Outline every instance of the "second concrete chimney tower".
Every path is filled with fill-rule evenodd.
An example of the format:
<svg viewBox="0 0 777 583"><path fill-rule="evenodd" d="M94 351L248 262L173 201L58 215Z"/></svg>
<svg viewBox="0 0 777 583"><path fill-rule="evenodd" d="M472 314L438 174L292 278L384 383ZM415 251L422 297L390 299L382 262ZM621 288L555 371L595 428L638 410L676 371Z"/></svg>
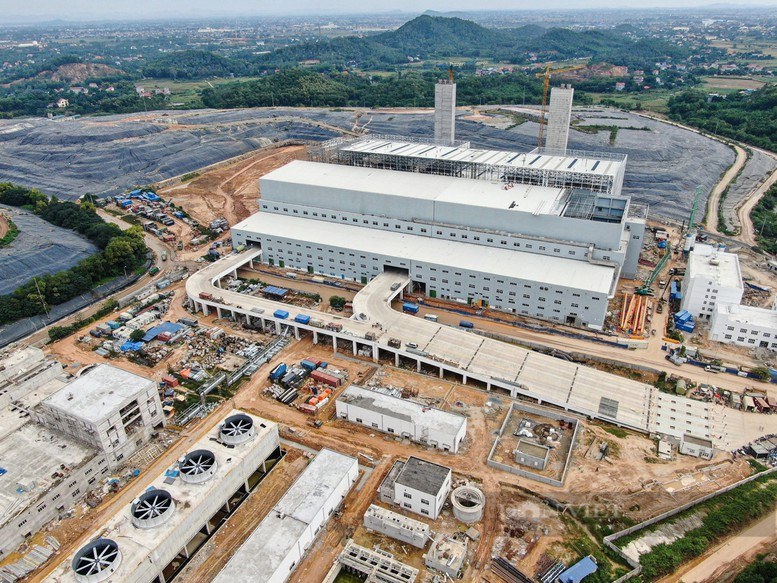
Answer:
<svg viewBox="0 0 777 583"><path fill-rule="evenodd" d="M453 67L449 71L449 78L439 80L435 86L435 116L434 131L435 143L447 145L453 145L455 138L455 117L456 95L456 85L453 79Z"/></svg>

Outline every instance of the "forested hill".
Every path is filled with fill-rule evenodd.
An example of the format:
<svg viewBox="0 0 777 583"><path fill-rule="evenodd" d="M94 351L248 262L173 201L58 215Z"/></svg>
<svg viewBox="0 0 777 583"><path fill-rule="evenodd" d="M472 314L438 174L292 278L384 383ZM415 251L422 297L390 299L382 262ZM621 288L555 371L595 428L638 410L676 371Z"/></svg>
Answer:
<svg viewBox="0 0 777 583"><path fill-rule="evenodd" d="M397 30L380 34L370 39L376 42L400 50L405 54L414 56L419 55L424 56L439 55L443 56L458 55L468 56L480 53L485 50L506 49L516 46L516 38L512 31L489 29L470 21L457 18L446 18L423 15L404 24Z"/></svg>
<svg viewBox="0 0 777 583"><path fill-rule="evenodd" d="M689 56L689 49L651 38L635 39L633 34L611 30L606 31L594 30L580 31L558 28L547 29L534 25L511 29L489 29L467 20L423 15L406 23L396 30L366 37L351 36L293 44L261 55L248 51L234 54L228 58L203 50L191 50L168 53L148 62L143 70L145 76L155 78L205 78L213 76L247 76L260 74L268 69L293 67L303 62L321 71L342 70L348 67L369 71L391 68L408 62L408 57L445 62L453 58L487 59L516 64L528 64L532 62L558 61L574 58L589 58L593 61L649 69L656 62L669 59L682 60Z"/></svg>

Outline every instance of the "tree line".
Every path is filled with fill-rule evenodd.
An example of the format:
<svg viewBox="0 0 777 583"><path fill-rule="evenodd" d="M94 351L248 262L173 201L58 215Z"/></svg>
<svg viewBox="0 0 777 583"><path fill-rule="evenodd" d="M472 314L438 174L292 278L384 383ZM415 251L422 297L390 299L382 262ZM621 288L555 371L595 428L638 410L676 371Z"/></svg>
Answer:
<svg viewBox="0 0 777 583"><path fill-rule="evenodd" d="M133 271L144 263L147 251L141 227L134 226L123 232L117 225L105 223L96 213L94 206L89 203L78 204L59 201L55 196L50 197L35 189L30 189L8 183L0 183L0 203L23 208L36 214L51 224L76 231L96 245L101 251L84 259L72 268L53 274L36 277L8 294L0 295L0 324L7 324L23 318L42 314L52 305L58 305L93 289L108 279Z"/></svg>
<svg viewBox="0 0 777 583"><path fill-rule="evenodd" d="M294 67L254 81L228 83L203 90L202 95L203 104L208 107L222 108L286 106L342 107L347 106L372 107L432 107L434 103L434 82L445 74L441 72L404 72L384 77L357 76L340 73L321 73ZM542 86L539 80L519 72L505 75L478 76L470 75L457 80L457 103L464 105L520 103L524 100L528 103L538 103L541 98Z"/></svg>

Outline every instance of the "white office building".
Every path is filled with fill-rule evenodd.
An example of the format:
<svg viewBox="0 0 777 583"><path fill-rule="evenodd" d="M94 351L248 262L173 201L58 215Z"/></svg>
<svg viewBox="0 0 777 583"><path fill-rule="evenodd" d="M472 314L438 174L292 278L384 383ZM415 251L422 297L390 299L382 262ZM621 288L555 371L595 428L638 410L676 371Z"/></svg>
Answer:
<svg viewBox="0 0 777 583"><path fill-rule="evenodd" d="M632 217L629 198L570 187L500 182L296 160L262 178L260 211L232 228L234 243L261 247L264 263L366 283L385 270L405 271L413 281L414 289L430 296L464 302L572 325L601 329L619 277L635 273L645 227L644 216ZM622 177L620 165L608 161L597 176L612 179L604 190L615 188ZM574 180L563 172L556 177L559 182ZM583 160L579 168L595 166ZM558 160L548 156L546 162L556 164Z"/></svg>
<svg viewBox="0 0 777 583"><path fill-rule="evenodd" d="M768 309L727 303L718 303L713 314L710 330L710 340L751 348L766 348L777 351L777 311Z"/></svg>
<svg viewBox="0 0 777 583"><path fill-rule="evenodd" d="M41 402L33 412L35 419L48 427L56 429L94 447L105 454L111 467L117 467L151 437L151 432L165 424L156 381L104 363L87 372Z"/></svg>
<svg viewBox="0 0 777 583"><path fill-rule="evenodd" d="M351 384L335 403L338 418L361 424L368 428L409 439L416 442L456 453L466 435L467 418L462 415L447 412L422 404Z"/></svg>
<svg viewBox="0 0 777 583"><path fill-rule="evenodd" d="M682 309L688 310L696 320L710 320L714 314L716 305L721 303L730 304L739 304L744 291L738 256L724 251L712 245L697 244L689 254L687 270L682 285L682 291L683 295L681 305Z"/></svg>
<svg viewBox="0 0 777 583"><path fill-rule="evenodd" d="M397 461L384 479L379 489L379 499L386 503L392 503L404 509L433 519L437 519L443 507L447 496L451 489L452 473L450 468L412 456L405 462Z"/></svg>
<svg viewBox="0 0 777 583"><path fill-rule="evenodd" d="M355 458L323 448L275 506L238 550L214 580L214 583L282 583L287 580L326 523L340 505L358 478L358 462Z"/></svg>

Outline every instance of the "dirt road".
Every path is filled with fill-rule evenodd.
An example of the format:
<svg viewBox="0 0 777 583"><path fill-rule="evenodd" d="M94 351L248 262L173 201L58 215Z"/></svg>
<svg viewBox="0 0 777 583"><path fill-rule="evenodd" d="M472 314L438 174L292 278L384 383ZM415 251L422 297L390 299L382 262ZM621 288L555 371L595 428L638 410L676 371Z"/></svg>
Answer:
<svg viewBox="0 0 777 583"><path fill-rule="evenodd" d="M714 234L719 234L718 230L720 197L723 192L730 184L744 166L747 161L747 156L745 150L737 144L733 146L736 153L736 157L734 162L715 187L710 194L707 203L707 211L705 217L707 231Z"/></svg>
<svg viewBox="0 0 777 583"><path fill-rule="evenodd" d="M733 562L738 561L745 555L750 555L755 550L777 541L777 509L748 528L735 535L726 542L710 550L701 557L667 578L661 580L661 583L668 583L681 580L685 583L712 583L718 580L717 576L727 569Z"/></svg>
<svg viewBox="0 0 777 583"><path fill-rule="evenodd" d="M740 207L737 212L742 229L739 238L746 244L752 246L757 246L756 232L761 226L754 226L751 221L750 214L752 210L768 189L777 182L777 169L771 175L757 190L750 194L744 203Z"/></svg>
<svg viewBox="0 0 777 583"><path fill-rule="evenodd" d="M0 239L2 239L7 233L9 229L8 221L6 217L1 212L0 214Z"/></svg>

